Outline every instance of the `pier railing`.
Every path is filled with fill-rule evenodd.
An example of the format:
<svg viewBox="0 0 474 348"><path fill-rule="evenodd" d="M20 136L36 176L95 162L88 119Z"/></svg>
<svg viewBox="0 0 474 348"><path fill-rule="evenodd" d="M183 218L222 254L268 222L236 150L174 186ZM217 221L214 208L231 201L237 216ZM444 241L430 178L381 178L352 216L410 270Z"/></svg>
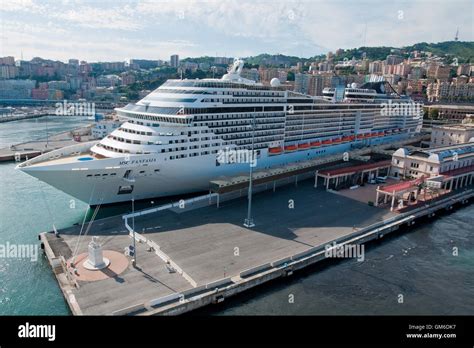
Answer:
<svg viewBox="0 0 474 348"><path fill-rule="evenodd" d="M325 254L326 250L325 245L318 245L302 252L282 258L273 262L260 265L240 272L238 277L222 279L211 283L205 284L187 291L170 295L155 299L149 302L151 307L155 308L167 305L178 300L182 304L207 298L210 294L216 296L224 291L231 291L244 287L242 282L252 282L257 281L265 275L268 279L272 279L282 272L287 275L291 274L294 268L296 269L304 267L304 264L310 264L326 258ZM423 206L406 213L399 214L386 220L369 225L343 237L333 240L336 244L340 245L356 243L358 244L367 242L376 238L381 238L384 234L392 232L398 229L400 225L406 224L411 226L416 218L431 214L435 211L445 208L448 209L454 204L460 202L464 202L474 196L474 189L469 189L438 201Z"/></svg>
<svg viewBox="0 0 474 348"><path fill-rule="evenodd" d="M127 219L134 217L138 217L173 208L179 208L182 206L192 205L198 202L202 202L203 201L208 200L208 204L211 204L213 198L217 197L217 193L212 193L185 200L182 200L177 202L164 205L154 208L147 209L139 211L134 213L123 215L121 219L124 219L127 227Z"/></svg>

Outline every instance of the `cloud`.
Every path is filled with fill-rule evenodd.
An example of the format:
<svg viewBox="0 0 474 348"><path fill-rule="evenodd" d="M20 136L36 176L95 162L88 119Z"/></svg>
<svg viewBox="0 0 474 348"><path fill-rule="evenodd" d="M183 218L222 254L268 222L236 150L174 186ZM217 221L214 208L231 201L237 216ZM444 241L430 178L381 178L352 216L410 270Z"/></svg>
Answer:
<svg viewBox="0 0 474 348"><path fill-rule="evenodd" d="M239 1L235 0L221 1L158 1L148 0L139 3L136 9L138 13L151 16L160 20L167 19L173 21L179 18L183 21L199 26L205 25L230 37L262 38L271 39L289 35L288 30L294 25L298 26L298 19L304 16L303 8L296 6L299 2L293 1L287 1L283 2L263 0L259 1Z"/></svg>
<svg viewBox="0 0 474 348"><path fill-rule="evenodd" d="M8 12L30 12L35 13L42 12L44 11L44 7L38 4L32 0L10 0L8 1L2 1L1 11Z"/></svg>
<svg viewBox="0 0 474 348"><path fill-rule="evenodd" d="M80 7L77 9L70 9L64 12L59 11L51 14L51 17L67 22L69 24L76 24L82 27L88 28L99 29L135 30L144 29L140 22L133 19L133 14L130 8L127 7L118 9L119 8L111 8L106 10L90 7Z"/></svg>
<svg viewBox="0 0 474 348"><path fill-rule="evenodd" d="M114 0L86 1L65 0L61 1L5 0L0 8L1 23L2 54L17 54L22 51L31 52L46 57L56 54L53 58L77 57L81 59L121 59L125 57L157 58L164 59L174 52L182 55L229 55L242 56L263 53L280 53L307 57L339 48L350 48L362 46L403 46L422 41L434 42L452 40L458 26L460 30L460 40L473 41L473 3L469 0L425 0L381 2L374 0L361 0L350 2L341 0L327 1L292 0L288 1L258 0L203 0L199 1L177 0Z"/></svg>

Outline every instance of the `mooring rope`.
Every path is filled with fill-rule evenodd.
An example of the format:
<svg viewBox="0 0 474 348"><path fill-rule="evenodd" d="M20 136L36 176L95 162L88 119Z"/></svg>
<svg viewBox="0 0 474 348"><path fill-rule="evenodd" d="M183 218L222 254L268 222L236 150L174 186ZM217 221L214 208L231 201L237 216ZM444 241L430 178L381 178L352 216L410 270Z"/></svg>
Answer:
<svg viewBox="0 0 474 348"><path fill-rule="evenodd" d="M87 235L97 215L103 201L103 196L99 204L96 206L92 217L88 224L88 226L86 230L82 236L80 234L77 240L76 247L75 251L73 255L72 262L73 263L75 262L75 258L77 255L78 250L81 243L81 239L84 239Z"/></svg>
<svg viewBox="0 0 474 348"><path fill-rule="evenodd" d="M55 220L53 215L48 204L43 188L41 182L40 184L40 189L44 202L45 205L48 212L49 217L53 224L54 230L55 228Z"/></svg>
<svg viewBox="0 0 474 348"><path fill-rule="evenodd" d="M93 186L93 190L91 192L87 208L85 212L81 227L80 231L74 250L72 259L72 263L76 262L75 261L75 257L77 254L81 237L84 227L87 214L90 208L90 203L92 200L93 195L95 190L96 185L96 181ZM96 208L97 210L97 205Z"/></svg>

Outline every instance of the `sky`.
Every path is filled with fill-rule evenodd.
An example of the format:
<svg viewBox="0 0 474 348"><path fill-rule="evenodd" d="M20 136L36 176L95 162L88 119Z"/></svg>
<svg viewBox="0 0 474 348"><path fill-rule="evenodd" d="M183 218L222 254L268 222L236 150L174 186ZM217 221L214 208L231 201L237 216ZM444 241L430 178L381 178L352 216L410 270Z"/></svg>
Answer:
<svg viewBox="0 0 474 348"><path fill-rule="evenodd" d="M169 60L170 54L179 54L180 58L202 56L246 57L262 53L281 54L308 57L342 48L351 48L363 46L388 46L399 47L420 42L437 42L453 40L459 27L459 41L474 41L474 0L468 0L334 0L204 0L199 1L177 0L149 0L139 1L117 0L0 0L0 56L12 56L28 60L36 56L65 61L71 58L89 61L127 61L132 58Z"/></svg>

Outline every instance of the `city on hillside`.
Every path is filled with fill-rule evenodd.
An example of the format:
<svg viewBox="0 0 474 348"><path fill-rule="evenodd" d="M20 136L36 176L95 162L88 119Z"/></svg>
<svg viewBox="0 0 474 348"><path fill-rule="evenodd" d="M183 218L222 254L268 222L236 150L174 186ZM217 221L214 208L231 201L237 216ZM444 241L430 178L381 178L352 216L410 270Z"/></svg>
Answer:
<svg viewBox="0 0 474 348"><path fill-rule="evenodd" d="M410 96L413 100L428 104L443 104L438 108L427 108L427 118L437 118L444 113L449 118L461 120L468 113L473 113L471 108L459 115L458 105L474 103L474 42L451 41L435 44L424 43L402 48L375 47L364 47L356 49L342 49L309 58L262 54L258 56L246 58L242 76L263 84L269 84L273 78L277 78L285 89L314 96L322 96L324 89L333 89L339 86L355 85L359 86L375 75L388 82L397 94ZM37 101L83 100L109 103L113 105L136 101L144 97L168 79L186 79L220 77L226 73L235 57L205 57L180 59L179 54L173 54L169 60L131 59L126 62L87 62L74 57L65 62L36 57L28 61L9 56L0 58L0 102L5 106L30 104ZM11 108L2 110L3 114L11 112ZM457 104L456 108L448 104Z"/></svg>

